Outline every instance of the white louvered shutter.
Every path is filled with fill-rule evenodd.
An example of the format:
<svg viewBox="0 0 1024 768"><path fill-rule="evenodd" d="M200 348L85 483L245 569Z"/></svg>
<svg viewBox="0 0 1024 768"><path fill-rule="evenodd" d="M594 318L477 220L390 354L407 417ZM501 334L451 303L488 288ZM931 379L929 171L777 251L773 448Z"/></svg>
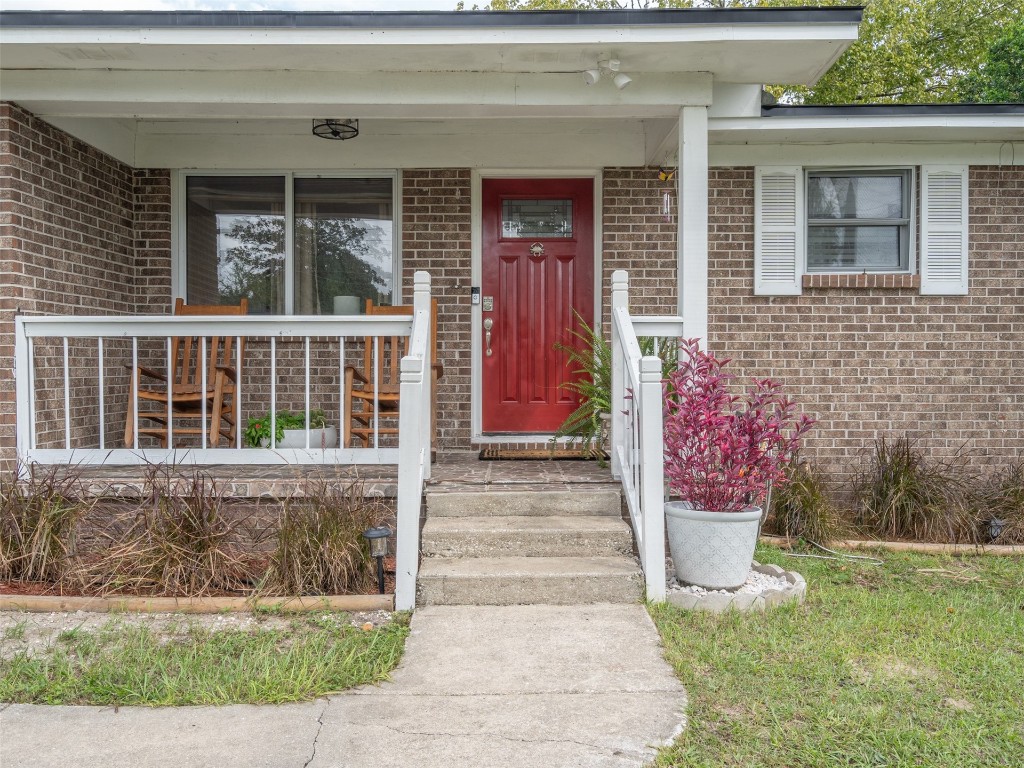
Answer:
<svg viewBox="0 0 1024 768"><path fill-rule="evenodd" d="M922 166L920 293L930 295L962 295L968 293L968 168L964 166L935 166Z"/></svg>
<svg viewBox="0 0 1024 768"><path fill-rule="evenodd" d="M805 233L803 172L800 166L760 166L755 169L755 268L754 289L755 295L799 295L802 291L802 275L805 261L804 246Z"/></svg>

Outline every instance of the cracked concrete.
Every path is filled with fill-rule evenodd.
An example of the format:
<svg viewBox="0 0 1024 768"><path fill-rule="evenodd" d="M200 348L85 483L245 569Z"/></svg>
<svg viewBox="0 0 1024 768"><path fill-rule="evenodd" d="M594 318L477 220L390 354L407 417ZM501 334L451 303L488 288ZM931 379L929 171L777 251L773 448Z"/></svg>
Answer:
<svg viewBox="0 0 1024 768"><path fill-rule="evenodd" d="M353 690L318 702L280 706L195 707L170 709L11 706L0 712L0 766L26 768L65 766L163 766L351 768L496 766L630 768L648 763L658 746L674 739L685 721L686 694L661 655L659 637L641 605L585 605L581 606L442 606L419 609L414 616L405 655L390 684Z"/></svg>

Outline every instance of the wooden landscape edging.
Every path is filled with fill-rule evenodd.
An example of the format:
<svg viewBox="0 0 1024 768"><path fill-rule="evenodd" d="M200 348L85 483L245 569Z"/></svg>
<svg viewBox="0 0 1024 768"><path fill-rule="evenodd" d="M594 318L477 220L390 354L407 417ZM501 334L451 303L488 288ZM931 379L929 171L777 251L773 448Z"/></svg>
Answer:
<svg viewBox="0 0 1024 768"><path fill-rule="evenodd" d="M0 595L0 610L16 610L34 612L82 611L104 613L118 613L137 612L146 613L173 612L197 614L252 611L258 608L295 612L307 612L329 610L360 611L394 610L394 594L380 595L351 595L311 596L287 598L209 597L186 598L164 597L94 597L47 595Z"/></svg>
<svg viewBox="0 0 1024 768"><path fill-rule="evenodd" d="M846 540L833 542L828 547L832 549L854 550L863 549L877 549L925 554L1020 556L1024 556L1024 545L966 544L887 541ZM794 544L793 540L785 537L768 535L760 536L762 542L774 545L784 549L792 549Z"/></svg>

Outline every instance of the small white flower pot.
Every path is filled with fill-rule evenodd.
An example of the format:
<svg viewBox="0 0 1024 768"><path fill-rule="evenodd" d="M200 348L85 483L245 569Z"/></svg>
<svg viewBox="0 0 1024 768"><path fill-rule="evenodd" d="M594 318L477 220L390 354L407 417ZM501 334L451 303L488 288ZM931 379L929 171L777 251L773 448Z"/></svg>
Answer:
<svg viewBox="0 0 1024 768"><path fill-rule="evenodd" d="M714 512L696 509L688 502L666 502L665 507L667 535L677 580L709 589L730 589L738 587L745 582L752 564L762 510L756 507L739 512Z"/></svg>
<svg viewBox="0 0 1024 768"><path fill-rule="evenodd" d="M309 430L309 449L332 449L338 447L338 435L337 428L333 426L329 426L322 428L314 428ZM306 430L300 429L285 429L282 440L276 444L276 448L295 449L306 449ZM265 439L262 442L262 447L269 447L269 441Z"/></svg>

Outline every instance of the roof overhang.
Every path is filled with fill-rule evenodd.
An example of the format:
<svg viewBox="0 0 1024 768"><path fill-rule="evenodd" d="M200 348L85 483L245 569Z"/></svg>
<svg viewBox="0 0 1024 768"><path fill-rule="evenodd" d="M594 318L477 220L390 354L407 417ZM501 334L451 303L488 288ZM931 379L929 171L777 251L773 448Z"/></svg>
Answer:
<svg viewBox="0 0 1024 768"><path fill-rule="evenodd" d="M857 36L860 8L529 12L347 13L211 12L0 12L4 96L42 115L156 118L169 116L228 117L323 116L346 104L345 112L369 117L494 116L667 116L681 105L710 102L710 81L814 83ZM621 92L605 78L595 86L585 86L581 73L604 58L616 58L634 82Z"/></svg>

